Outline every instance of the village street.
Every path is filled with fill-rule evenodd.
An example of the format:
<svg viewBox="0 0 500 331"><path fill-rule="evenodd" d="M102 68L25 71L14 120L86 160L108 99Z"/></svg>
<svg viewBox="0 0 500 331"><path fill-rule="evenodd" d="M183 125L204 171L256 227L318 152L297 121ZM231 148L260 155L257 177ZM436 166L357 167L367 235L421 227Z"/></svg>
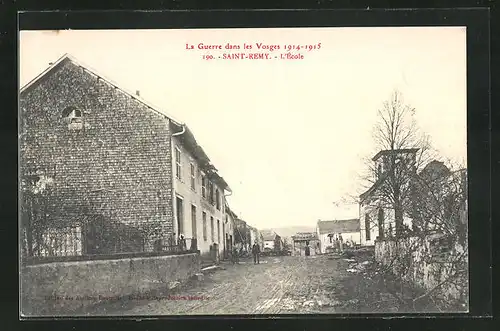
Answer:
<svg viewBox="0 0 500 331"><path fill-rule="evenodd" d="M156 293L153 299L147 300L135 299L124 302L108 303L95 308L92 314L107 315L139 315L204 314L285 314L314 313L341 313L351 302L341 283L353 275L347 271L349 263L343 258L324 255L306 257L302 256L270 257L262 258L261 264L255 265L249 259L241 260L239 266L224 262L221 267L205 274L202 280L181 287L172 293ZM349 307L350 313L353 307Z"/></svg>

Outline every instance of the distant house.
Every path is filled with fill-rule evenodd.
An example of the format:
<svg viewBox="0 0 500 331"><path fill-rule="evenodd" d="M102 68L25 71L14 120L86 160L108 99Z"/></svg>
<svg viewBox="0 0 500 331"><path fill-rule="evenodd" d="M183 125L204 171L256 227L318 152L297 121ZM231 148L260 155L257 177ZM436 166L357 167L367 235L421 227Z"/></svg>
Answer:
<svg viewBox="0 0 500 331"><path fill-rule="evenodd" d="M223 253L224 258L228 258L229 254L232 250L234 242L234 237L235 225L234 221L237 219L237 215L232 211L226 202L225 209L225 219L223 227L224 238L224 242Z"/></svg>
<svg viewBox="0 0 500 331"><path fill-rule="evenodd" d="M341 235L344 243L353 241L356 244L360 244L360 230L359 219L348 219L344 220L338 220L318 221L317 226L317 234L320 244L320 249L322 254L326 253L327 249L333 247L334 245L335 236Z"/></svg>
<svg viewBox="0 0 500 331"><path fill-rule="evenodd" d="M292 255L297 256L305 256L306 247L310 247L309 248L310 255L315 255L320 253L320 242L317 233L309 232L305 233L298 233L292 237Z"/></svg>
<svg viewBox="0 0 500 331"><path fill-rule="evenodd" d="M275 232L265 231L262 235L264 245L263 246L263 250L266 251L277 251L282 249L283 241L282 243L281 237L277 234Z"/></svg>

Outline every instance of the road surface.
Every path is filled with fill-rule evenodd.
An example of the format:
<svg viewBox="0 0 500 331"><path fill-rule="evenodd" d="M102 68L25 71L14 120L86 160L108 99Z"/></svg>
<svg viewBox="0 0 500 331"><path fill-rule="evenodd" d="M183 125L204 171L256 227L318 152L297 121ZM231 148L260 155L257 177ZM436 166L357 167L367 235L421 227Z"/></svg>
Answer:
<svg viewBox="0 0 500 331"><path fill-rule="evenodd" d="M323 255L306 257L302 256L268 257L262 258L261 263L255 266L251 260L242 260L239 265L233 265L229 263L223 263L221 268L209 273L201 280L180 288L168 294L158 295L152 298L139 298L118 303L98 307L96 311L89 314L110 315L180 315L272 314L329 313L346 312L341 309L345 303L345 293L340 282L351 275L346 271L348 263L344 259ZM343 303L340 298L344 298Z"/></svg>

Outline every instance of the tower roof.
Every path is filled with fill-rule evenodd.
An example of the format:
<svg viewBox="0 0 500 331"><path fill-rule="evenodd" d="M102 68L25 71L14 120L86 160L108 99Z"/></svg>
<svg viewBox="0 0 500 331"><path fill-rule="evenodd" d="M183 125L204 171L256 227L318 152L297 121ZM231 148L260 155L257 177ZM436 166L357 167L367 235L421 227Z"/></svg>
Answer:
<svg viewBox="0 0 500 331"><path fill-rule="evenodd" d="M400 149L386 150L382 150L377 153L372 159L372 161L375 161L384 155L399 154L404 154L415 153L420 149L418 148L410 148L406 149Z"/></svg>

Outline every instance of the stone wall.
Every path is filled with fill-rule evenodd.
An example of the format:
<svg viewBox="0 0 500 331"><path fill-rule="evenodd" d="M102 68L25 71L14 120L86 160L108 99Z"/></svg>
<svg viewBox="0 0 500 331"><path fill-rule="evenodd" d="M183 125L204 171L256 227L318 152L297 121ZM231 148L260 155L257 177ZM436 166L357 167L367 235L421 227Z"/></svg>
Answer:
<svg viewBox="0 0 500 331"><path fill-rule="evenodd" d="M394 274L401 276L404 280L414 284L419 288L425 291L433 290L432 294L444 300L462 301L467 303L468 293L468 282L467 253L462 246L456 243L448 250L444 252L439 252L439 241L432 237L425 239L419 239L415 237L410 237L397 240L389 239L375 241L375 257L376 261L390 268ZM457 274L460 269L463 272ZM449 277L453 275L457 275L454 277Z"/></svg>
<svg viewBox="0 0 500 331"><path fill-rule="evenodd" d="M173 281L182 281L187 279L200 271L200 259L198 253L180 255L134 258L110 260L68 262L57 262L24 267L21 272L21 311L23 316L32 317L30 316L56 315L78 310L106 300L122 300L130 296L145 296L152 291L164 289Z"/></svg>

